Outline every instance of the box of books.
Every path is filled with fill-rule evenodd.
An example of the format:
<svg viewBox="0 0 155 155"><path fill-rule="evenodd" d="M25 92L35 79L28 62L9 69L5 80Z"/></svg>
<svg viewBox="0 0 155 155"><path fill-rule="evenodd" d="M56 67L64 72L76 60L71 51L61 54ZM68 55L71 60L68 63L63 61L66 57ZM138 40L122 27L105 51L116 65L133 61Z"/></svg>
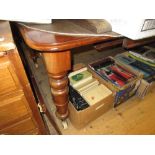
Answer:
<svg viewBox="0 0 155 155"><path fill-rule="evenodd" d="M155 48L154 48L150 46L139 46L141 47L137 47L133 49L128 50L128 53L130 57L143 63L149 65L147 66L155 67Z"/></svg>
<svg viewBox="0 0 155 155"><path fill-rule="evenodd" d="M148 58L142 58L146 55L143 53L147 52L148 54L148 50L145 49L147 48L140 48L140 49L134 50L130 52L125 52L121 54L119 54L115 56L115 60L121 64L122 65L129 68L130 70L134 70L138 72L140 73L138 74L142 74L142 78L143 77L140 82L140 85L137 91L136 95L141 98L145 98L144 97L155 85L155 67L152 66L152 62L150 66L148 63L149 63L149 59ZM139 50L142 52L138 52L136 53L137 50ZM137 59L134 58L137 57ZM147 59L147 61L145 60ZM134 53L136 54L133 54ZM141 60L142 59L144 60ZM146 61L146 64L145 62Z"/></svg>
<svg viewBox="0 0 155 155"><path fill-rule="evenodd" d="M95 75L93 76L99 77L102 82L111 90L115 92L115 96L114 107L122 103L128 99L135 94L140 84L140 79L142 78L140 74L138 72L130 70L130 69L118 63L111 57L107 57L96 61L89 64L89 67L92 72Z"/></svg>
<svg viewBox="0 0 155 155"><path fill-rule="evenodd" d="M96 78L94 76L90 71L89 72L87 67L86 67L82 64L83 65L79 65L78 70L75 66L76 70L68 75L70 84L69 85L69 97L71 102L69 104L69 118L72 124L77 128L81 128L87 125L87 124L103 114L113 107L114 100L114 96L113 92L109 89Z"/></svg>

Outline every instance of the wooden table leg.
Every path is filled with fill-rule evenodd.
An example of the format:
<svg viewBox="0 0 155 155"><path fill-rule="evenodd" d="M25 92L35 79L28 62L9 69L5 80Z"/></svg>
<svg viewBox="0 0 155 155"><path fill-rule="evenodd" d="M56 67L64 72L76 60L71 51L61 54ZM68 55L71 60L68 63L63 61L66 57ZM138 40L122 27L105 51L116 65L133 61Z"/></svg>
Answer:
<svg viewBox="0 0 155 155"><path fill-rule="evenodd" d="M68 79L67 74L68 72L71 68L71 62L70 51L63 51L63 52L45 53L43 53L43 55L46 67L48 73L51 90L54 102L57 108L56 115L59 119L64 120L68 117Z"/></svg>

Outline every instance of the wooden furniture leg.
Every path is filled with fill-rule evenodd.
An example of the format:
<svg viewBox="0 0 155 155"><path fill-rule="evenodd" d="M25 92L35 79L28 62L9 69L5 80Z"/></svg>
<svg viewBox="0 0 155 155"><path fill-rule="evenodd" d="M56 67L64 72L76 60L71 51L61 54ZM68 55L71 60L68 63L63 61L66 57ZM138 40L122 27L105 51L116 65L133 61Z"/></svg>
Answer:
<svg viewBox="0 0 155 155"><path fill-rule="evenodd" d="M70 51L65 51L61 52L45 53L43 53L44 63L45 61L45 63L49 78L50 85L51 87L51 91L53 98L55 104L57 109L56 114L56 115L59 119L64 120L68 117L68 80L67 73L71 68L71 62Z"/></svg>

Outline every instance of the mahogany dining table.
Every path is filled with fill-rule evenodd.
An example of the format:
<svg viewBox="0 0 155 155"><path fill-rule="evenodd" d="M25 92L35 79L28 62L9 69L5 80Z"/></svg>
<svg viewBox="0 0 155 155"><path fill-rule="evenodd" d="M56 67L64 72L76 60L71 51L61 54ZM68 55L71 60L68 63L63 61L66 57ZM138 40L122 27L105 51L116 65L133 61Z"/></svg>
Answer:
<svg viewBox="0 0 155 155"><path fill-rule="evenodd" d="M72 52L71 50L78 47L85 46L92 44L100 43L105 42L111 42L116 39L116 37L108 36L79 36L63 35L54 33L50 33L45 31L41 31L36 29L32 29L31 27L24 26L24 24L17 24L17 26L25 42L30 48L38 51L42 54L48 74L51 91L52 95L56 108L56 115L59 119L64 120L68 117L69 114L68 109L68 104L69 100L68 93L69 89L68 88L68 71L72 70L71 57Z"/></svg>

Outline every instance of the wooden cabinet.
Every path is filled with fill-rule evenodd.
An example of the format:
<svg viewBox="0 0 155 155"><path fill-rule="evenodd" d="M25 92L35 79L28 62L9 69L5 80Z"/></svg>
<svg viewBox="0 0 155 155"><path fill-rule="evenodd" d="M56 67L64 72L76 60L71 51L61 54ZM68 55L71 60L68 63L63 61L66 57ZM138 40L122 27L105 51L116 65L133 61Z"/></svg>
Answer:
<svg viewBox="0 0 155 155"><path fill-rule="evenodd" d="M21 88L16 74L15 73L13 69L13 67L10 62L7 56L6 57L6 53L3 52L4 56L3 54L3 57L1 53L0 62L0 96L7 94L13 91L15 91Z"/></svg>
<svg viewBox="0 0 155 155"><path fill-rule="evenodd" d="M1 97L0 110L0 129L1 129L5 126L6 126L11 123L16 121L21 120L26 117L29 116L30 110L28 106L28 103L23 93L24 92L17 92L15 93L11 93L13 94L6 95L3 97Z"/></svg>
<svg viewBox="0 0 155 155"><path fill-rule="evenodd" d="M0 134L6 134L4 135L10 134L8 135L13 134L21 134L19 135L24 134L39 134L38 130L35 126L35 124L31 117L27 118L22 120L22 121L15 123L14 124L9 126L5 128L0 131Z"/></svg>
<svg viewBox="0 0 155 155"><path fill-rule="evenodd" d="M20 58L19 53L13 41L13 39L7 37L12 37L11 32L9 25L9 24L10 23L2 21L4 22L0 22L0 37L7 38L0 42L0 134L47 134L46 128L45 128L43 120L39 111L32 92L31 87L26 75L22 62ZM12 44L12 46L9 45Z"/></svg>

